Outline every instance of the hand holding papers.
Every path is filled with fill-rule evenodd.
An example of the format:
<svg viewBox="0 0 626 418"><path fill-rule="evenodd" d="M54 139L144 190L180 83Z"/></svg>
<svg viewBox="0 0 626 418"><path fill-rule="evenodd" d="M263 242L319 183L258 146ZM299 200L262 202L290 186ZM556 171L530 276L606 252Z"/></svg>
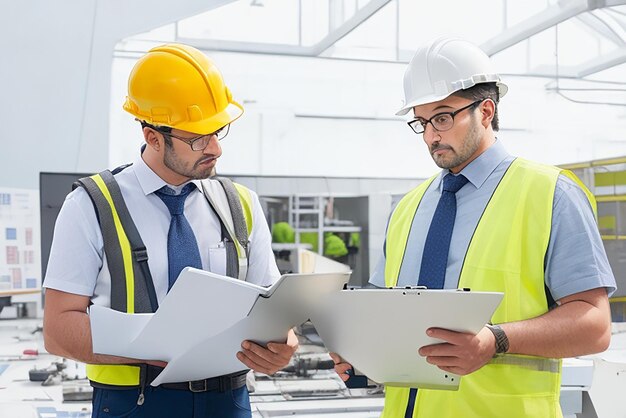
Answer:
<svg viewBox="0 0 626 418"><path fill-rule="evenodd" d="M306 321L316 302L325 298L329 293L336 292L348 281L349 273L290 275L283 276L269 289L238 280L191 268L183 271L155 314L125 314L94 305L90 309L90 315L94 352L143 359L157 359L167 361L168 365L152 384L156 386L163 383L203 379L238 371L246 368L236 357L242 341L247 339L262 344L272 341L284 341L289 329Z"/></svg>
<svg viewBox="0 0 626 418"><path fill-rule="evenodd" d="M349 289L331 294L320 303L319 309L311 315L311 319L324 343L329 350L337 353L350 364L374 381L393 386L444 389L457 389L460 380L459 376L443 371L427 362L417 351L421 346L442 342L426 336L426 328L437 327L455 331L477 333L489 320L502 298L502 293L470 292L451 290L399 289Z"/></svg>

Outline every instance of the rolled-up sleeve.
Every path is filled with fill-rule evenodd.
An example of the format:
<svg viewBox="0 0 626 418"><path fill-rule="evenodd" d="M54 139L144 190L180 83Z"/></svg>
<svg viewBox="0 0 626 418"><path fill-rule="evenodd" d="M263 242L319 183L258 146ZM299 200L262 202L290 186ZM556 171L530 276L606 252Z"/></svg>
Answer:
<svg viewBox="0 0 626 418"><path fill-rule="evenodd" d="M585 194L575 182L562 175L558 179L554 197L551 236L546 259L546 284L555 300L577 293L601 287L606 288L608 296L612 295L616 289L616 282L607 257L592 208Z"/></svg>

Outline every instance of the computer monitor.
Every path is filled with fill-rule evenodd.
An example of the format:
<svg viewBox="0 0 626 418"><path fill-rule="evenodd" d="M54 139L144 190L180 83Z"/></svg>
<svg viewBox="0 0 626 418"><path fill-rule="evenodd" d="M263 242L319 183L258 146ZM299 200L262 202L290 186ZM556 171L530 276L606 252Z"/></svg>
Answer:
<svg viewBox="0 0 626 418"><path fill-rule="evenodd" d="M42 284L44 279L51 247L55 223L61 207L66 197L72 190L72 184L79 179L94 173L67 173L41 172L39 185L40 193L40 211L41 233L41 252Z"/></svg>

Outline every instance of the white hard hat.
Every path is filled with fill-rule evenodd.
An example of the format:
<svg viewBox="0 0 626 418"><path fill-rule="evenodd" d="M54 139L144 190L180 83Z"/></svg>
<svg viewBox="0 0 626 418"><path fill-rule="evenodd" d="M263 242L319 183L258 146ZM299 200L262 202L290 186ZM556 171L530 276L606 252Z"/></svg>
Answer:
<svg viewBox="0 0 626 418"><path fill-rule="evenodd" d="M470 88L477 84L495 82L499 89L500 97L504 96L508 89L494 70L490 58L477 46L467 41L456 38L439 38L429 44L418 49L405 71L404 80L405 104L395 115L406 115L413 107L442 100L457 91Z"/></svg>

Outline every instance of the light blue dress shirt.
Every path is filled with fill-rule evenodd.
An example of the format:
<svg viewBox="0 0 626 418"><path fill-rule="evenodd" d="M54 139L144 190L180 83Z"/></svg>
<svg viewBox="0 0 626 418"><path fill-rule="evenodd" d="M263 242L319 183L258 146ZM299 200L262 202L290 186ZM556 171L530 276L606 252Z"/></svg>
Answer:
<svg viewBox="0 0 626 418"><path fill-rule="evenodd" d="M67 196L57 219L44 283L44 287L80 295L89 296L94 304L109 307L111 279L106 260L102 235L93 204L86 191L80 186ZM167 185L178 193L185 185L174 186L166 184L138 155L132 165L115 175L128 209L148 252L148 263L160 304L168 292L168 266L167 239L171 216L166 206L154 192ZM204 196L200 182L194 181L198 187L185 200L185 215L195 234L197 241L203 269L220 274L226 274L226 251L222 242L220 222ZM280 276L271 247L271 235L256 193L251 191L253 220L253 227L250 234L249 261L247 281L262 286L269 286Z"/></svg>
<svg viewBox="0 0 626 418"><path fill-rule="evenodd" d="M561 175L557 181L553 204L552 230L545 265L545 282L555 300L580 292L604 286L610 296L615 291L616 286L591 207L583 191L568 177ZM444 288L457 288L463 261L473 233L490 198L514 158L508 154L500 142L496 142L460 172L470 181L457 194L457 213L451 241ZM425 193L414 218L403 263L399 275L398 286L417 285L425 239L441 194L442 179L450 170L443 170L430 185ZM385 257L383 254L369 282L378 287L384 287L384 273Z"/></svg>

